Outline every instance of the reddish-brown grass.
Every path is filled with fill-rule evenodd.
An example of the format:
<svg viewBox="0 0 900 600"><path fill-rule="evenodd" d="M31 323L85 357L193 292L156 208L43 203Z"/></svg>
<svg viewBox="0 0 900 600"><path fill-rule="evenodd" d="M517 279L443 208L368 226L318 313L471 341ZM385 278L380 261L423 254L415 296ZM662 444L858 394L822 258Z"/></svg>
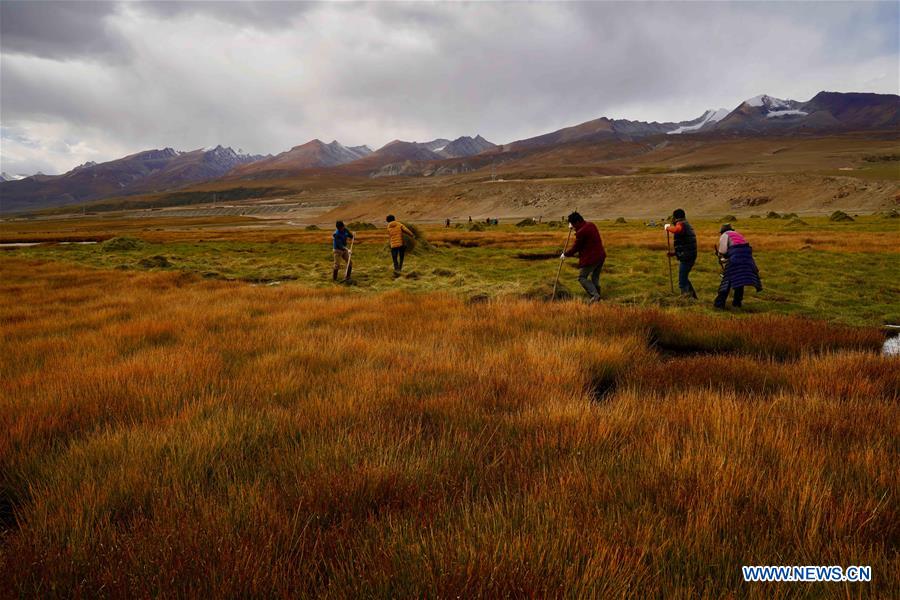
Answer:
<svg viewBox="0 0 900 600"><path fill-rule="evenodd" d="M401 596L782 597L834 595L888 597L900 594L900 486L900 378L897 360L877 355L879 332L785 317L730 319L655 310L514 301L469 305L449 295L388 293L374 295L200 280L185 274L84 270L69 265L9 259L1 262L0 297L4 352L0 356L0 594L11 596ZM742 584L741 564L864 564L874 568L870 584Z"/></svg>

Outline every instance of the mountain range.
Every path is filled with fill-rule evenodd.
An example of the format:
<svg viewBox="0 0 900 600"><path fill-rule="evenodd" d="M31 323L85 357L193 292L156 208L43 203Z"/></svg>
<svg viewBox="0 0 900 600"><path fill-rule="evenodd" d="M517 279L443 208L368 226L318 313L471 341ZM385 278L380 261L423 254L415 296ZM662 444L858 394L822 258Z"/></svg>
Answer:
<svg viewBox="0 0 900 600"><path fill-rule="evenodd" d="M99 164L85 163L59 176L36 175L15 180L4 174L0 183L0 212L11 212L75 204L102 198L166 191L223 178L227 180L260 179L296 176L325 170L348 176L444 175L470 171L487 166L497 159L517 159L530 155L561 155L569 146L601 145L603 149L590 155L596 160L642 150L633 148L636 141L657 137L664 141L675 136L721 137L843 133L848 131L875 130L897 133L900 128L900 96L868 93L821 92L805 103L762 95L745 100L733 109L709 109L695 119L679 122L647 122L603 117L540 135L497 146L479 135L419 142L395 140L374 151L367 146L344 146L336 140L326 144L317 138L274 156L253 156L220 146L181 153L171 148L149 150Z"/></svg>
<svg viewBox="0 0 900 600"><path fill-rule="evenodd" d="M216 147L183 152L168 148L143 151L118 159L102 163L87 162L60 176L35 175L18 180L0 183L0 211L11 212L26 207L52 207L78 203L111 196L145 193L174 189L198 182L211 180L224 175L239 165L260 160L265 157L241 154L230 148Z"/></svg>

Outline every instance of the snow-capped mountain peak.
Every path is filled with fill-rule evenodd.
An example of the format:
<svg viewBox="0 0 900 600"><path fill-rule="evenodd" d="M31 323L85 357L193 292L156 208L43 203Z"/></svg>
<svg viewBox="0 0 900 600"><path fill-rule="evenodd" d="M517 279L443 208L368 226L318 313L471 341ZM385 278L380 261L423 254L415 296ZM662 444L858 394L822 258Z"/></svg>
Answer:
<svg viewBox="0 0 900 600"><path fill-rule="evenodd" d="M759 95L745 101L749 106L758 107L764 107L769 110L790 109L792 101L779 99L766 95Z"/></svg>

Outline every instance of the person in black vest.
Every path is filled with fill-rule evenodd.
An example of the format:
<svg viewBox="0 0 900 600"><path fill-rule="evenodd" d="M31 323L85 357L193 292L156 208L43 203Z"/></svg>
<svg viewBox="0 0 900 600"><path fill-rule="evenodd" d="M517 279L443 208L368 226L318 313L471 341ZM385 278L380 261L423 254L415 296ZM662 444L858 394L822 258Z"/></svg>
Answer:
<svg viewBox="0 0 900 600"><path fill-rule="evenodd" d="M678 208L673 213L674 224L665 224L664 229L668 232L673 234L674 240L674 252L669 252L669 256L675 256L679 262L679 268L678 277L681 294L696 299L697 295L689 279L689 275L696 261L697 255L697 240L693 229L686 219L685 210Z"/></svg>

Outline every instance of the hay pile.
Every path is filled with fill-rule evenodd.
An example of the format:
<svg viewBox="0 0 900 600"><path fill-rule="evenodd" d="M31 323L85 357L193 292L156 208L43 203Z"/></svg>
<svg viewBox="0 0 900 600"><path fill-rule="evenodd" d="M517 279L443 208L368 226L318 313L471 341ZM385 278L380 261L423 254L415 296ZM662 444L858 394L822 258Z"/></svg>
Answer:
<svg viewBox="0 0 900 600"><path fill-rule="evenodd" d="M172 266L171 262L164 256L159 255L147 258L142 258L138 263L140 267L148 269L163 268L168 268Z"/></svg>
<svg viewBox="0 0 900 600"><path fill-rule="evenodd" d="M368 222L352 222L346 227L352 231L359 231L374 230L378 228L372 223Z"/></svg>
<svg viewBox="0 0 900 600"><path fill-rule="evenodd" d="M135 238L127 237L114 237L102 243L101 246L102 250L106 252L120 252L137 250L143 247L144 245L143 241Z"/></svg>
<svg viewBox="0 0 900 600"><path fill-rule="evenodd" d="M534 300L549 301L553 299L553 280L547 282L539 283L527 289L519 295L523 298ZM560 280L556 290L556 300L568 300L573 298L572 292Z"/></svg>

